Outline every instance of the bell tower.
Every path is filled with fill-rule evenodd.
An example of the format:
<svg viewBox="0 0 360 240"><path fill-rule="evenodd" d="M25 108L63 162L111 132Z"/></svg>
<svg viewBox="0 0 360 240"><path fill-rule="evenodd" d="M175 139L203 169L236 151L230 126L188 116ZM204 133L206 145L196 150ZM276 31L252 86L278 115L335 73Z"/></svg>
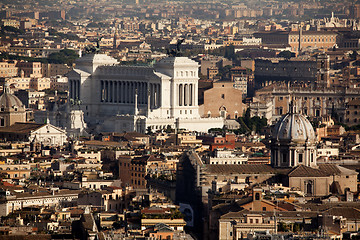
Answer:
<svg viewBox="0 0 360 240"><path fill-rule="evenodd" d="M323 87L330 87L330 58L328 54L322 53L317 56L317 70L318 68L317 77L317 85Z"/></svg>

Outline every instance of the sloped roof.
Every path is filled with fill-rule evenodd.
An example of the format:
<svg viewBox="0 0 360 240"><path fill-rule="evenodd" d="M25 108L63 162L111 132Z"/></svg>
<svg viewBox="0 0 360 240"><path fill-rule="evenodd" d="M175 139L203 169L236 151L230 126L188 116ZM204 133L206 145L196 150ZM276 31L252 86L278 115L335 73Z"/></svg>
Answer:
<svg viewBox="0 0 360 240"><path fill-rule="evenodd" d="M333 164L321 164L320 163L319 168L315 168L309 167L302 165L300 165L291 171L288 175L290 177L326 177L334 175L357 175L357 172L353 170Z"/></svg>
<svg viewBox="0 0 360 240"><path fill-rule="evenodd" d="M225 174L242 173L250 174L251 173L275 173L278 171L269 165L260 164L258 165L233 165L231 164L225 165L209 164L206 166L209 173L217 174L221 173Z"/></svg>
<svg viewBox="0 0 360 240"><path fill-rule="evenodd" d="M171 229L167 224L161 223L157 223L154 227L154 229L158 232L173 232L175 231Z"/></svg>
<svg viewBox="0 0 360 240"><path fill-rule="evenodd" d="M16 123L10 126L2 128L0 128L0 132L7 133L11 133L26 134L30 133L46 125L46 124L31 123L29 122L24 123L20 122L16 122Z"/></svg>
<svg viewBox="0 0 360 240"><path fill-rule="evenodd" d="M330 215L337 216L342 216L348 219L360 219L360 210L356 208L352 207L334 207L324 211Z"/></svg>
<svg viewBox="0 0 360 240"><path fill-rule="evenodd" d="M288 175L290 177L326 177L332 175L328 173L319 169L308 167L303 165L299 165L299 166L293 169Z"/></svg>

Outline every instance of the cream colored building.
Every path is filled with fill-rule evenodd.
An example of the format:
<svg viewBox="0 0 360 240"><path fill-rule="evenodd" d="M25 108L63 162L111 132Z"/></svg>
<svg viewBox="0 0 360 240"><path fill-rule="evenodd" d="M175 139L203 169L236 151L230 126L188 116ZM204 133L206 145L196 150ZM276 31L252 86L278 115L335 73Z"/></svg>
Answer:
<svg viewBox="0 0 360 240"><path fill-rule="evenodd" d="M234 213L230 212L230 213L223 215L219 220L219 240L223 240L240 239L246 238L248 233L251 233L255 231L267 231L270 233L276 233L276 225L274 217L265 216L261 214L257 213L248 213L242 215L238 213Z"/></svg>
<svg viewBox="0 0 360 240"><path fill-rule="evenodd" d="M5 201L0 204L0 216L7 216L8 214L26 207L30 207L39 206L43 207L48 206L57 206L64 202L71 202L77 200L79 191L69 190L61 190L56 192L50 193L52 192L41 192L33 194L27 193L13 193L7 192L6 195Z"/></svg>

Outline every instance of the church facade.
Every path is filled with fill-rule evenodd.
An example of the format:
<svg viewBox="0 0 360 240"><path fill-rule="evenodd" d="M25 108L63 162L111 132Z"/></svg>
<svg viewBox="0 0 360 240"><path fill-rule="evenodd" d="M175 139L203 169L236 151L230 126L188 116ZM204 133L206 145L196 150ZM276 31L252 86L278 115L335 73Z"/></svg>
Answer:
<svg viewBox="0 0 360 240"><path fill-rule="evenodd" d="M116 60L104 54L88 54L77 60L75 69L67 74L69 81L69 93L70 99L79 100L81 109L84 113L85 122L91 127L96 127L95 131L112 132L136 131L144 133L147 129L156 130L164 129L168 127L198 131L206 131L211 128L223 128L223 118L201 118L199 114L198 99L198 63L185 57L166 57L153 66L120 66Z"/></svg>

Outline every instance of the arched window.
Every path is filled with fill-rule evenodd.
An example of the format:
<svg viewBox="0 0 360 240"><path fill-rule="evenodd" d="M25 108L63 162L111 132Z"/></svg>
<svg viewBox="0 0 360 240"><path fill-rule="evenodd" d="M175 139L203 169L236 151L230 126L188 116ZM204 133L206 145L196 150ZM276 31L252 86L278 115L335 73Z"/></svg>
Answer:
<svg viewBox="0 0 360 240"><path fill-rule="evenodd" d="M226 116L226 109L223 105L219 110L220 112L220 116L223 118L227 117Z"/></svg>
<svg viewBox="0 0 360 240"><path fill-rule="evenodd" d="M312 180L308 180L310 181L306 182L305 187L306 185L306 194L311 196L312 194L313 196L313 182Z"/></svg>

